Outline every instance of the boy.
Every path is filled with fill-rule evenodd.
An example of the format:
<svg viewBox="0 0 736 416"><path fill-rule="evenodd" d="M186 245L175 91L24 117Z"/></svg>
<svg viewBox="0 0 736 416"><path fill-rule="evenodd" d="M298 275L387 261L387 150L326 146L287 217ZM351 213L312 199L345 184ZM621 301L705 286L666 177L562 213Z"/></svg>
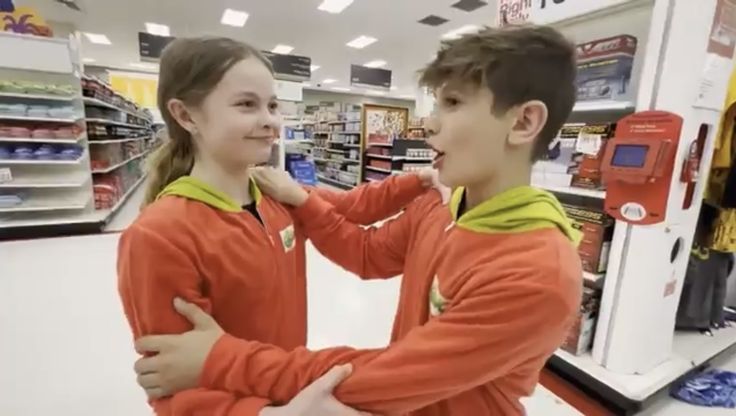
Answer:
<svg viewBox="0 0 736 416"><path fill-rule="evenodd" d="M430 145L438 152L435 162L441 182L455 189L448 210L432 192L411 203L401 216L377 229L365 230L347 222L316 194L307 194L286 176L275 172L261 174L259 183L265 192L295 207L293 215L303 222L314 245L330 259L360 276L382 278L404 274L391 345L373 350L335 348L312 352L302 348L288 352L272 346L240 340L225 334L193 306L179 302L177 307L195 323L195 330L185 335L140 339L138 348L161 353L138 363L137 372L150 375L146 384L169 390L197 386L271 398L276 403L284 403L333 366L350 362L355 370L335 391L335 397L349 406L377 414L448 415L521 415L525 412L518 399L532 393L544 363L564 339L570 321L578 309L582 288L581 265L575 249L576 235L557 200L548 193L529 187L532 163L545 155L549 144L570 113L575 100L575 47L553 28L528 26L500 29L489 28L444 43L436 59L422 72L421 83L436 91L438 112L428 123Z"/></svg>

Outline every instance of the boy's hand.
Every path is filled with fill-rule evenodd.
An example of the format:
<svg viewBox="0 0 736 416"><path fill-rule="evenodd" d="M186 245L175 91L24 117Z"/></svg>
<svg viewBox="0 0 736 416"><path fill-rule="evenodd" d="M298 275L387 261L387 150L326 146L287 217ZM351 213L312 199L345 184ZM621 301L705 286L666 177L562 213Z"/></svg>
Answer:
<svg viewBox="0 0 736 416"><path fill-rule="evenodd" d="M137 380L138 384L144 388L149 399L157 399L171 395L180 391L197 387L206 360L213 346L224 333L222 329L213 318L195 305L176 298L174 302L175 309L192 323L194 327L191 331L178 335L154 335L140 338L135 342L136 350L140 353L157 353L157 355L150 356L139 359L135 365L135 370L138 375Z"/></svg>
<svg viewBox="0 0 736 416"><path fill-rule="evenodd" d="M292 178L288 172L270 167L258 167L251 170L251 174L256 182L260 190L274 199L279 202L297 207L303 204L308 198L308 194L306 190Z"/></svg>
<svg viewBox="0 0 736 416"><path fill-rule="evenodd" d="M281 407L266 408L262 410L259 416L369 416L369 414L357 411L339 402L332 394L333 389L349 376L352 370L351 365L344 365L335 367L301 391L288 405Z"/></svg>
<svg viewBox="0 0 736 416"><path fill-rule="evenodd" d="M417 173L424 186L427 188L433 188L437 190L440 194L442 199L443 204L447 204L449 202L451 194L452 193L450 188L440 183L438 170L430 167L428 168L423 168Z"/></svg>

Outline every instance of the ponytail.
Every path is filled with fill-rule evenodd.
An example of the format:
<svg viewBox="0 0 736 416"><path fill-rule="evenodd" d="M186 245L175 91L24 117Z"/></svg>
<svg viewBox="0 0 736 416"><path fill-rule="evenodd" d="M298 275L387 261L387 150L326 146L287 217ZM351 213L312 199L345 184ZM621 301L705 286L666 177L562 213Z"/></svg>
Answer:
<svg viewBox="0 0 736 416"><path fill-rule="evenodd" d="M177 125L174 129L177 134L172 134L158 150L153 154L149 168L149 178L148 185L142 207L146 207L155 201L158 195L171 183L181 177L189 174L194 163L194 151L192 141L187 131Z"/></svg>

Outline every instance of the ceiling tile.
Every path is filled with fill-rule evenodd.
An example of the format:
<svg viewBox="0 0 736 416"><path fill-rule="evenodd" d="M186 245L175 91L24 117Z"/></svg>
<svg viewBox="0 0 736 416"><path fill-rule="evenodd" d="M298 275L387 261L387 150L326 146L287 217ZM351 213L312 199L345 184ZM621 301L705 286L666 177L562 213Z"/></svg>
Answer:
<svg viewBox="0 0 736 416"><path fill-rule="evenodd" d="M433 15L429 15L418 21L419 23L427 25L436 27L448 22L449 20L440 16Z"/></svg>
<svg viewBox="0 0 736 416"><path fill-rule="evenodd" d="M451 6L453 7L467 12L471 12L476 10L489 4L485 1L477 0L461 0Z"/></svg>

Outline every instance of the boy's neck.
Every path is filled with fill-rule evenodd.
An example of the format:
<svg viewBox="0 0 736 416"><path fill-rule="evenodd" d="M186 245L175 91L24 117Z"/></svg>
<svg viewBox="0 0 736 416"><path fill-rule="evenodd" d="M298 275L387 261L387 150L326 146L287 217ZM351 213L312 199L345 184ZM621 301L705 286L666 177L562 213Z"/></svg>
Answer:
<svg viewBox="0 0 736 416"><path fill-rule="evenodd" d="M197 159L195 162L190 175L212 186L218 190L225 193L240 206L250 205L254 201L250 191L250 176L248 168L237 171L229 171L214 163L209 163L208 161Z"/></svg>
<svg viewBox="0 0 736 416"><path fill-rule="evenodd" d="M473 184L470 184L465 187L465 200L463 211L468 211L488 200L506 191L517 187L530 185L531 181L531 173L529 168L521 169L517 172L510 170L505 171L488 180Z"/></svg>

